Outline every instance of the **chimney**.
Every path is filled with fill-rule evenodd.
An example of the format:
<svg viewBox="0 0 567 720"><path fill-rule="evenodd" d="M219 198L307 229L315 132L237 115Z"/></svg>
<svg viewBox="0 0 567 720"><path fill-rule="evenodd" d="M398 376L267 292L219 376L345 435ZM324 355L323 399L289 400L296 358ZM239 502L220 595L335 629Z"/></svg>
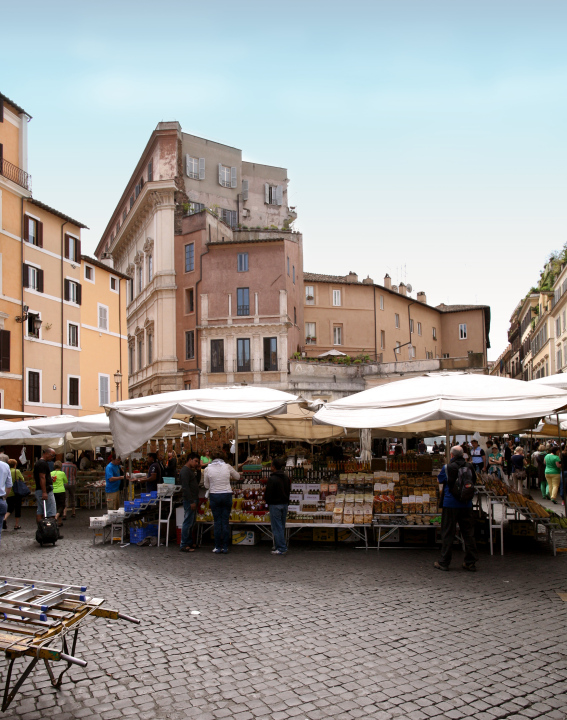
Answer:
<svg viewBox="0 0 567 720"><path fill-rule="evenodd" d="M349 273L345 278L348 283L357 283L358 281L358 275L352 271L349 271Z"/></svg>
<svg viewBox="0 0 567 720"><path fill-rule="evenodd" d="M386 274L384 278L384 287L387 289L391 290L392 288L392 283L389 274Z"/></svg>
<svg viewBox="0 0 567 720"><path fill-rule="evenodd" d="M425 292L421 291L417 293L417 301L426 304L427 302L426 296Z"/></svg>
<svg viewBox="0 0 567 720"><path fill-rule="evenodd" d="M362 280L363 284L372 285L374 284L374 282L372 278L369 277L371 276L366 276L368 277Z"/></svg>
<svg viewBox="0 0 567 720"><path fill-rule="evenodd" d="M399 289L398 291L400 295L406 296L407 294L406 290L406 286L403 282L399 284Z"/></svg>

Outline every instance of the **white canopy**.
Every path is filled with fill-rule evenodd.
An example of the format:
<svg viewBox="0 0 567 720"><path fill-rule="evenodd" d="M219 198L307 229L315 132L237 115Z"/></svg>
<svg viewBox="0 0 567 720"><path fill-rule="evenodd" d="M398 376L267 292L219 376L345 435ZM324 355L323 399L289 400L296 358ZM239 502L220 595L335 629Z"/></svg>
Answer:
<svg viewBox="0 0 567 720"><path fill-rule="evenodd" d="M32 435L28 426L28 421L13 422L7 421L0 421L0 444L5 445L38 445L46 447L54 447L55 450L61 443L61 437L56 434L44 434Z"/></svg>
<svg viewBox="0 0 567 720"><path fill-rule="evenodd" d="M117 452L125 457L149 439L172 418L188 420L193 417L198 421L211 418L224 419L227 425L233 421L248 418L277 415L286 412L288 403L297 402L297 396L273 389L256 386L236 386L232 387L217 387L166 393L118 402L104 407L108 414Z"/></svg>
<svg viewBox="0 0 567 720"><path fill-rule="evenodd" d="M538 386L522 381L486 375L453 372L449 373L433 373L405 380L388 383L330 403L315 414L314 422L353 428L388 428L392 436L406 432L429 436L446 433L446 421L450 421L450 434L474 432L487 433L517 432L533 426L537 419L567 407L567 393L555 388Z"/></svg>
<svg viewBox="0 0 567 720"><path fill-rule="evenodd" d="M549 387L553 387L565 390L567 390L567 373L559 373L552 375L543 377L531 380L530 383L536 384L542 386Z"/></svg>
<svg viewBox="0 0 567 720"><path fill-rule="evenodd" d="M335 357L346 356L346 353L340 351L335 349L331 349L331 350L325 352L317 356L320 358L329 357Z"/></svg>
<svg viewBox="0 0 567 720"><path fill-rule="evenodd" d="M37 414L33 413L29 413L21 411L6 409L8 408L0 408L0 419L3 420L22 418L31 418L44 417L44 415Z"/></svg>

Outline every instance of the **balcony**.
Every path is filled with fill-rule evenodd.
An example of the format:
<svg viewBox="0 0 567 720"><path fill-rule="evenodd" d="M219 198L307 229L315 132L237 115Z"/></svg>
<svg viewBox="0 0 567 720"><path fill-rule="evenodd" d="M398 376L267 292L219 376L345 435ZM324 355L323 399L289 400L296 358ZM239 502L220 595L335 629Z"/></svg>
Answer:
<svg viewBox="0 0 567 720"><path fill-rule="evenodd" d="M238 305L237 308L237 316L249 316L250 314L249 309L250 311L250 306L248 305Z"/></svg>
<svg viewBox="0 0 567 720"><path fill-rule="evenodd" d="M20 168L6 160L0 157L0 175L17 184L31 192L32 187L31 176Z"/></svg>

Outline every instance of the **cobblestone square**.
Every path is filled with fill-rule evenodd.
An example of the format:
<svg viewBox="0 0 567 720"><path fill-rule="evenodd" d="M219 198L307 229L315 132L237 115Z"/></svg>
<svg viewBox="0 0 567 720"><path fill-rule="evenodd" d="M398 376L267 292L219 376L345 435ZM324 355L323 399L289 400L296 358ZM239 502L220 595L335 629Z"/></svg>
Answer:
<svg viewBox="0 0 567 720"><path fill-rule="evenodd" d="M567 719L567 607L556 591L567 591L567 555L552 556L547 550L491 556L483 551L476 574L461 571L458 551L448 574L433 570L434 549L367 551L345 546L293 545L287 557L272 557L269 544L235 548L226 556L212 554L208 545L193 554L181 554L177 548L93 545L85 511L66 521L63 538L54 549L35 544L32 511L24 510L22 532L3 531L1 549L2 573L10 576L53 579L88 585L90 594L105 597L107 605L142 619L140 627L118 621L93 620L81 633L76 655L89 661L87 669L72 668L60 692L52 689L45 669L37 668L3 717L30 720L52 717L112 720L116 718L223 720L349 719L354 718L429 720L472 718L480 720L536 718L554 720ZM8 665L2 658L2 679Z"/></svg>

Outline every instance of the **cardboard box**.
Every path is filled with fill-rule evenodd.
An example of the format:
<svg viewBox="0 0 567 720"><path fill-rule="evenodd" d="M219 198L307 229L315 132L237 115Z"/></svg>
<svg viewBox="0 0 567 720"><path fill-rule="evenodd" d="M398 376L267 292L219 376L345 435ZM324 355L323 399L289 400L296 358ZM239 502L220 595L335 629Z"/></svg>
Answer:
<svg viewBox="0 0 567 720"><path fill-rule="evenodd" d="M319 542L334 542L335 538L335 532L334 528L313 528L313 540Z"/></svg>
<svg viewBox="0 0 567 720"><path fill-rule="evenodd" d="M260 539L258 531L248 530L232 530L232 545L255 545L259 543Z"/></svg>

